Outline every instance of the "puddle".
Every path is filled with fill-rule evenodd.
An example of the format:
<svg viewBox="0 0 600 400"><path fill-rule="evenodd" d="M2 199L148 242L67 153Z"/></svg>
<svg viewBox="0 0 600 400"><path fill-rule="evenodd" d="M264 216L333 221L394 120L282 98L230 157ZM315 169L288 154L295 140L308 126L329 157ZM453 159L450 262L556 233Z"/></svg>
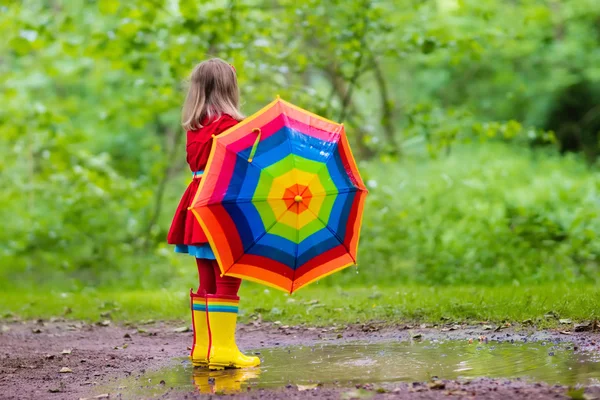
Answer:
<svg viewBox="0 0 600 400"><path fill-rule="evenodd" d="M521 378L528 381L567 385L583 384L587 385L600 384L600 355L585 353L574 353L570 344L532 343L470 343L463 341L429 342L394 342L363 344L319 345L299 347L287 347L259 350L263 363L259 368L243 370L210 371L193 368L187 359L176 359L172 367L146 373L139 377L123 379L110 387L103 386L104 392L121 393L124 398L148 397L164 394L167 390L182 391L199 391L205 393L230 393L249 389L283 387L288 384L301 385L316 384L349 386L359 383L384 383L426 381L435 376L444 379L470 379L479 377L500 378Z"/></svg>

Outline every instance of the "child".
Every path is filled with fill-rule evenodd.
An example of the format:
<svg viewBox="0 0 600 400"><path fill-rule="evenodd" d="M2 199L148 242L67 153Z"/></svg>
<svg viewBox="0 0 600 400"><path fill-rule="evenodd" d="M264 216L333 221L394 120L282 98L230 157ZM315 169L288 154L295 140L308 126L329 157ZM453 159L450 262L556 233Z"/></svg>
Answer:
<svg viewBox="0 0 600 400"><path fill-rule="evenodd" d="M212 369L254 367L261 363L257 357L246 356L239 351L235 339L235 331L239 299L237 295L241 282L238 278L222 276L214 255L199 222L188 208L191 204L196 193L211 150L212 138L238 123L243 117L239 110L239 93L235 68L221 59L211 59L201 63L195 67L191 75L189 90L183 107L182 124L187 132L187 161L191 169L193 178L182 198L174 217L168 236L168 243L176 246L174 251L189 254L195 257L199 276L199 287L196 293L190 290L194 336L191 357L194 366L207 366Z"/></svg>

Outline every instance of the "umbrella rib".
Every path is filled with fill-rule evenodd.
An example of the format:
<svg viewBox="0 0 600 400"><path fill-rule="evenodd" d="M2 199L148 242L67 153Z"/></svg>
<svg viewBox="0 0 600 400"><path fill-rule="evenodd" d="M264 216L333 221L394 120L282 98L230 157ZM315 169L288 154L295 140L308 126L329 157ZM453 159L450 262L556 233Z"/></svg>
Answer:
<svg viewBox="0 0 600 400"><path fill-rule="evenodd" d="M348 193L353 193L365 190L355 187L350 187L340 190L328 190L328 191L312 193L311 197L325 197L330 195L334 195Z"/></svg>
<svg viewBox="0 0 600 400"><path fill-rule="evenodd" d="M335 143L335 147L330 153L326 160L323 162L323 166L316 172L314 176L308 183L306 187L302 193L299 195L303 195L304 193L314 180L318 178L319 174L325 169L327 168L327 165L329 161L333 158L335 151L339 146L339 141Z"/></svg>
<svg viewBox="0 0 600 400"><path fill-rule="evenodd" d="M255 163L253 159L253 162L248 162L248 160L243 158L239 153L234 153L238 158L258 169L260 174L264 173L270 177L274 183L276 179L272 174L267 171L266 167L260 165ZM281 186L279 184L279 187L284 189L286 189Z"/></svg>
<svg viewBox="0 0 600 400"><path fill-rule="evenodd" d="M283 200L278 197L264 197L262 198L239 198L228 200L218 201L204 205L205 206L212 206L222 204L234 204L257 203L261 203L266 202L270 200ZM353 187L345 189L336 191L329 191L313 193L311 197L323 197L336 194L352 193L359 192L364 192L364 189Z"/></svg>
<svg viewBox="0 0 600 400"><path fill-rule="evenodd" d="M262 167L252 162L248 162L248 160L243 158L239 153L234 153L238 158L242 160L246 163L253 166L253 167L258 169L260 174L264 173L270 177L274 183L276 179L272 174L267 171L265 167ZM208 201L205 205L223 204L232 203L243 203L246 201L238 201L237 196L235 200L220 200L218 199L212 202ZM254 202L265 201L271 198L267 197L263 198L265 199L252 200L249 202ZM281 185L277 186L284 189Z"/></svg>
<svg viewBox="0 0 600 400"><path fill-rule="evenodd" d="M292 294L294 288L294 284L295 280L296 270L298 266L298 260L299 242L300 230L298 226L299 224L299 219L300 215L301 214L297 213L296 218L296 248L294 262L294 268L292 272L292 277L291 281L290 294Z"/></svg>
<svg viewBox="0 0 600 400"><path fill-rule="evenodd" d="M342 239L338 236L336 232L335 232L329 227L328 223L324 222L314 211L309 208L307 209L323 224L325 228L329 230L330 232L340 243L347 251L350 256L356 265L356 260L352 254L350 250L344 243Z"/></svg>
<svg viewBox="0 0 600 400"><path fill-rule="evenodd" d="M298 189L297 185L298 179L296 169L296 164L295 155L293 152L292 144L291 143L291 139L289 135L289 130L286 134L288 140L287 140L289 147L289 152L291 157L292 163L292 170L293 178L296 183L296 189ZM283 113L283 110L281 110L284 117L286 121L286 125L289 126L289 123L287 114ZM300 195L304 193L304 189L302 193L296 193ZM291 131L291 128L287 128L290 129Z"/></svg>
<svg viewBox="0 0 600 400"><path fill-rule="evenodd" d="M265 230L257 239L253 241L253 243L249 245L237 259L235 259L231 266L229 268L233 267L234 265L238 263L241 258L265 236L270 230L274 225L278 223L280 218L293 206L293 202L290 206L277 217L275 218L275 222L274 222L267 228Z"/></svg>

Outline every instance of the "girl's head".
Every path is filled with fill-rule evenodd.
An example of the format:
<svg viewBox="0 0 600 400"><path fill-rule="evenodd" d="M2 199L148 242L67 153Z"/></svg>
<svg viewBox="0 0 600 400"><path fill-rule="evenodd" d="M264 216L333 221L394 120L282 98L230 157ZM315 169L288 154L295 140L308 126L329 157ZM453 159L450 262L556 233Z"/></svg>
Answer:
<svg viewBox="0 0 600 400"><path fill-rule="evenodd" d="M239 92L235 70L229 63L217 58L213 58L200 63L193 70L190 77L189 88L182 112L182 124L185 130L196 130L202 127L202 123L205 118L211 119L222 114L227 114L237 120L243 120L243 116L239 110Z"/></svg>

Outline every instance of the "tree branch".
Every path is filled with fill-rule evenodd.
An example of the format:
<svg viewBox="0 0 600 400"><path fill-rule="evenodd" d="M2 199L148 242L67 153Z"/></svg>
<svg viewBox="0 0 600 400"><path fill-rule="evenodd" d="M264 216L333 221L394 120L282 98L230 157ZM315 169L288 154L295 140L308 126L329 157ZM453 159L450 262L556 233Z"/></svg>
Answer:
<svg viewBox="0 0 600 400"><path fill-rule="evenodd" d="M154 208L143 235L144 239L143 245L146 249L151 241L152 230L156 224L161 213L165 189L174 168L177 149L178 149L183 137L183 130L180 128L174 132L164 128L161 122L157 120L157 126L160 131L166 132L167 148L169 139L172 138L172 143L167 152L166 162L167 162L164 172L159 181L155 194Z"/></svg>
<svg viewBox="0 0 600 400"><path fill-rule="evenodd" d="M361 67L363 62L365 51L362 49L365 48L368 31L368 26L369 20L368 15L368 11L371 5L371 1L365 1L365 4L363 12L363 31L360 40L360 47L361 51L355 61L353 73L348 85L345 96L342 101L341 110L339 120L343 122L346 116L351 97L352 97L353 90L357 82L363 71Z"/></svg>
<svg viewBox="0 0 600 400"><path fill-rule="evenodd" d="M393 120L393 103L389 96L389 93L386 80L380 65L373 55L371 58L372 67L379 92L381 105L381 122L387 141L392 147L392 154L398 154L399 150L396 141Z"/></svg>

